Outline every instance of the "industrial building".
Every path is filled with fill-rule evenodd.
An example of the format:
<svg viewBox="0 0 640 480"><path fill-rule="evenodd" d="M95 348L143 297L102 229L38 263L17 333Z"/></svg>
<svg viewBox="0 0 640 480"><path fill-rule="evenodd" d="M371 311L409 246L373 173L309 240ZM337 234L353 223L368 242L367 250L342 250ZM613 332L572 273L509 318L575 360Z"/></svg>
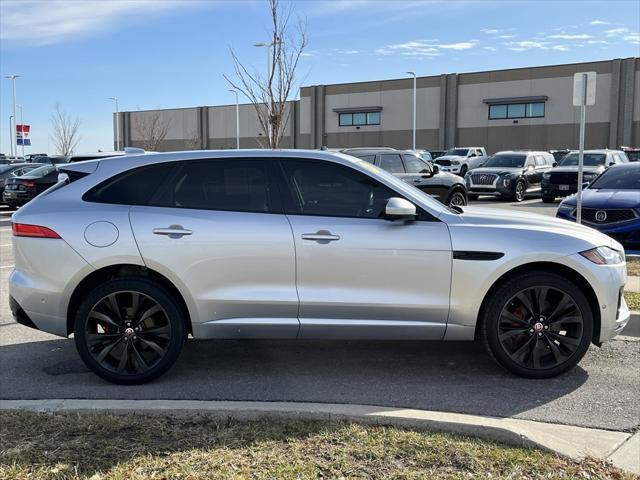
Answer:
<svg viewBox="0 0 640 480"><path fill-rule="evenodd" d="M417 77L417 148L444 149L456 146L485 146L490 153L506 149L544 149L577 148L579 129L579 109L572 105L573 76L575 72L593 71L597 73L596 105L587 109L586 148L596 148L640 145L640 57L593 62L421 77ZM281 148L334 148L368 146L411 147L413 119L413 78L301 87L299 100L288 101L286 132L281 143ZM118 124L123 145L142 147L144 142L140 126L152 118L166 127L166 137L156 146L157 151L236 148L236 104L147 111L121 112ZM239 110L241 148L260 148L262 133L252 105L242 104Z"/></svg>

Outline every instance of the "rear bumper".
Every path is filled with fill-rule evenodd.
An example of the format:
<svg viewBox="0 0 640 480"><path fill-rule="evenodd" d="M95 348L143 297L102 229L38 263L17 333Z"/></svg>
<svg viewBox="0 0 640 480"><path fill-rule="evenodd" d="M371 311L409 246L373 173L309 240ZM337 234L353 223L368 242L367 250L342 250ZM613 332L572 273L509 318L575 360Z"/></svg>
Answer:
<svg viewBox="0 0 640 480"><path fill-rule="evenodd" d="M26 203L35 198L36 194L30 192L11 190L7 190L5 189L2 193L2 199L4 203L11 205L21 205Z"/></svg>
<svg viewBox="0 0 640 480"><path fill-rule="evenodd" d="M9 304L12 315L15 321L20 324L29 328L38 329L38 328L18 303L12 296L9 296Z"/></svg>

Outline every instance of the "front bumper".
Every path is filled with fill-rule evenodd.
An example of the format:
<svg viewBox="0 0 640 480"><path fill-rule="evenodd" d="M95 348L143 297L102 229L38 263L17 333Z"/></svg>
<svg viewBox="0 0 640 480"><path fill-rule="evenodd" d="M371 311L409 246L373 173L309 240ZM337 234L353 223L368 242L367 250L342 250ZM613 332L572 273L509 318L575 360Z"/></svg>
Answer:
<svg viewBox="0 0 640 480"><path fill-rule="evenodd" d="M566 184L568 185L553 184L543 181L541 186L542 188L542 195L546 197L565 197L577 193L577 184ZM563 188L566 187L566 189Z"/></svg>
<svg viewBox="0 0 640 480"><path fill-rule="evenodd" d="M462 166L461 165L457 165L443 166L438 164L439 170L443 172L446 172L456 174L460 174Z"/></svg>
<svg viewBox="0 0 640 480"><path fill-rule="evenodd" d="M513 179L509 179L505 187L504 177L498 177L494 183L490 185L477 185L472 183L470 179L466 181L468 194L482 195L486 195L500 197L510 197L513 193L513 188L515 184Z"/></svg>
<svg viewBox="0 0 640 480"><path fill-rule="evenodd" d="M627 248L632 247L640 247L640 219L611 224L601 224L583 221L583 224L599 231L613 238ZM559 209L556 214L557 217L574 222L576 221L575 217L566 212Z"/></svg>

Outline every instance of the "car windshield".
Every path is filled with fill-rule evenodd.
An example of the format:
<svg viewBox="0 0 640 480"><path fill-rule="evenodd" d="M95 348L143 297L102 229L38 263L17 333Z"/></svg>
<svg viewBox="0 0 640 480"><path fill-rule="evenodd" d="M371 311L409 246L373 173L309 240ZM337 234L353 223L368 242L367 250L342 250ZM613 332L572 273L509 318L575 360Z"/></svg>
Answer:
<svg viewBox="0 0 640 480"><path fill-rule="evenodd" d="M597 166L604 165L606 158L606 154L600 153L584 153L584 160L583 162L584 166ZM559 165L562 166L577 166L579 159L579 153L569 153L562 159Z"/></svg>
<svg viewBox="0 0 640 480"><path fill-rule="evenodd" d="M593 189L622 190L640 190L640 165L639 168L611 168L606 171L590 184L588 188Z"/></svg>
<svg viewBox="0 0 640 480"><path fill-rule="evenodd" d="M446 155L465 156L466 156L469 150L470 149L457 148L453 148L446 151Z"/></svg>
<svg viewBox="0 0 640 480"><path fill-rule="evenodd" d="M516 168L522 168L527 157L524 155L500 154L497 154L492 156L484 163L483 167L497 167Z"/></svg>
<svg viewBox="0 0 640 480"><path fill-rule="evenodd" d="M53 166L49 165L44 165L46 166L39 167L32 170L27 173L26 175L30 177L43 177L56 170L57 169Z"/></svg>

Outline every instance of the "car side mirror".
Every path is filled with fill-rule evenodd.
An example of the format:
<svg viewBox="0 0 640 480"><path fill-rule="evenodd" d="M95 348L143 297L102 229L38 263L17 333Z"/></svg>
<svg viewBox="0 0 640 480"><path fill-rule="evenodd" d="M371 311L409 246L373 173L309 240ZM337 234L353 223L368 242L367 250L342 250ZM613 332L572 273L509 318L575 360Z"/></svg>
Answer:
<svg viewBox="0 0 640 480"><path fill-rule="evenodd" d="M558 163L557 162L553 162L552 164L552 168L554 168L558 166Z"/></svg>
<svg viewBox="0 0 640 480"><path fill-rule="evenodd" d="M413 220L416 216L416 206L412 203L405 199L397 197L391 197L387 202L385 209L385 218L392 220Z"/></svg>
<svg viewBox="0 0 640 480"><path fill-rule="evenodd" d="M590 183L591 182L583 182L582 187L584 189L588 187Z"/></svg>
<svg viewBox="0 0 640 480"><path fill-rule="evenodd" d="M608 164L609 167L615 165L615 161L614 163L613 161Z"/></svg>
<svg viewBox="0 0 640 480"><path fill-rule="evenodd" d="M433 175L435 175L439 173L439 166L435 164L433 166L432 164L432 169Z"/></svg>

